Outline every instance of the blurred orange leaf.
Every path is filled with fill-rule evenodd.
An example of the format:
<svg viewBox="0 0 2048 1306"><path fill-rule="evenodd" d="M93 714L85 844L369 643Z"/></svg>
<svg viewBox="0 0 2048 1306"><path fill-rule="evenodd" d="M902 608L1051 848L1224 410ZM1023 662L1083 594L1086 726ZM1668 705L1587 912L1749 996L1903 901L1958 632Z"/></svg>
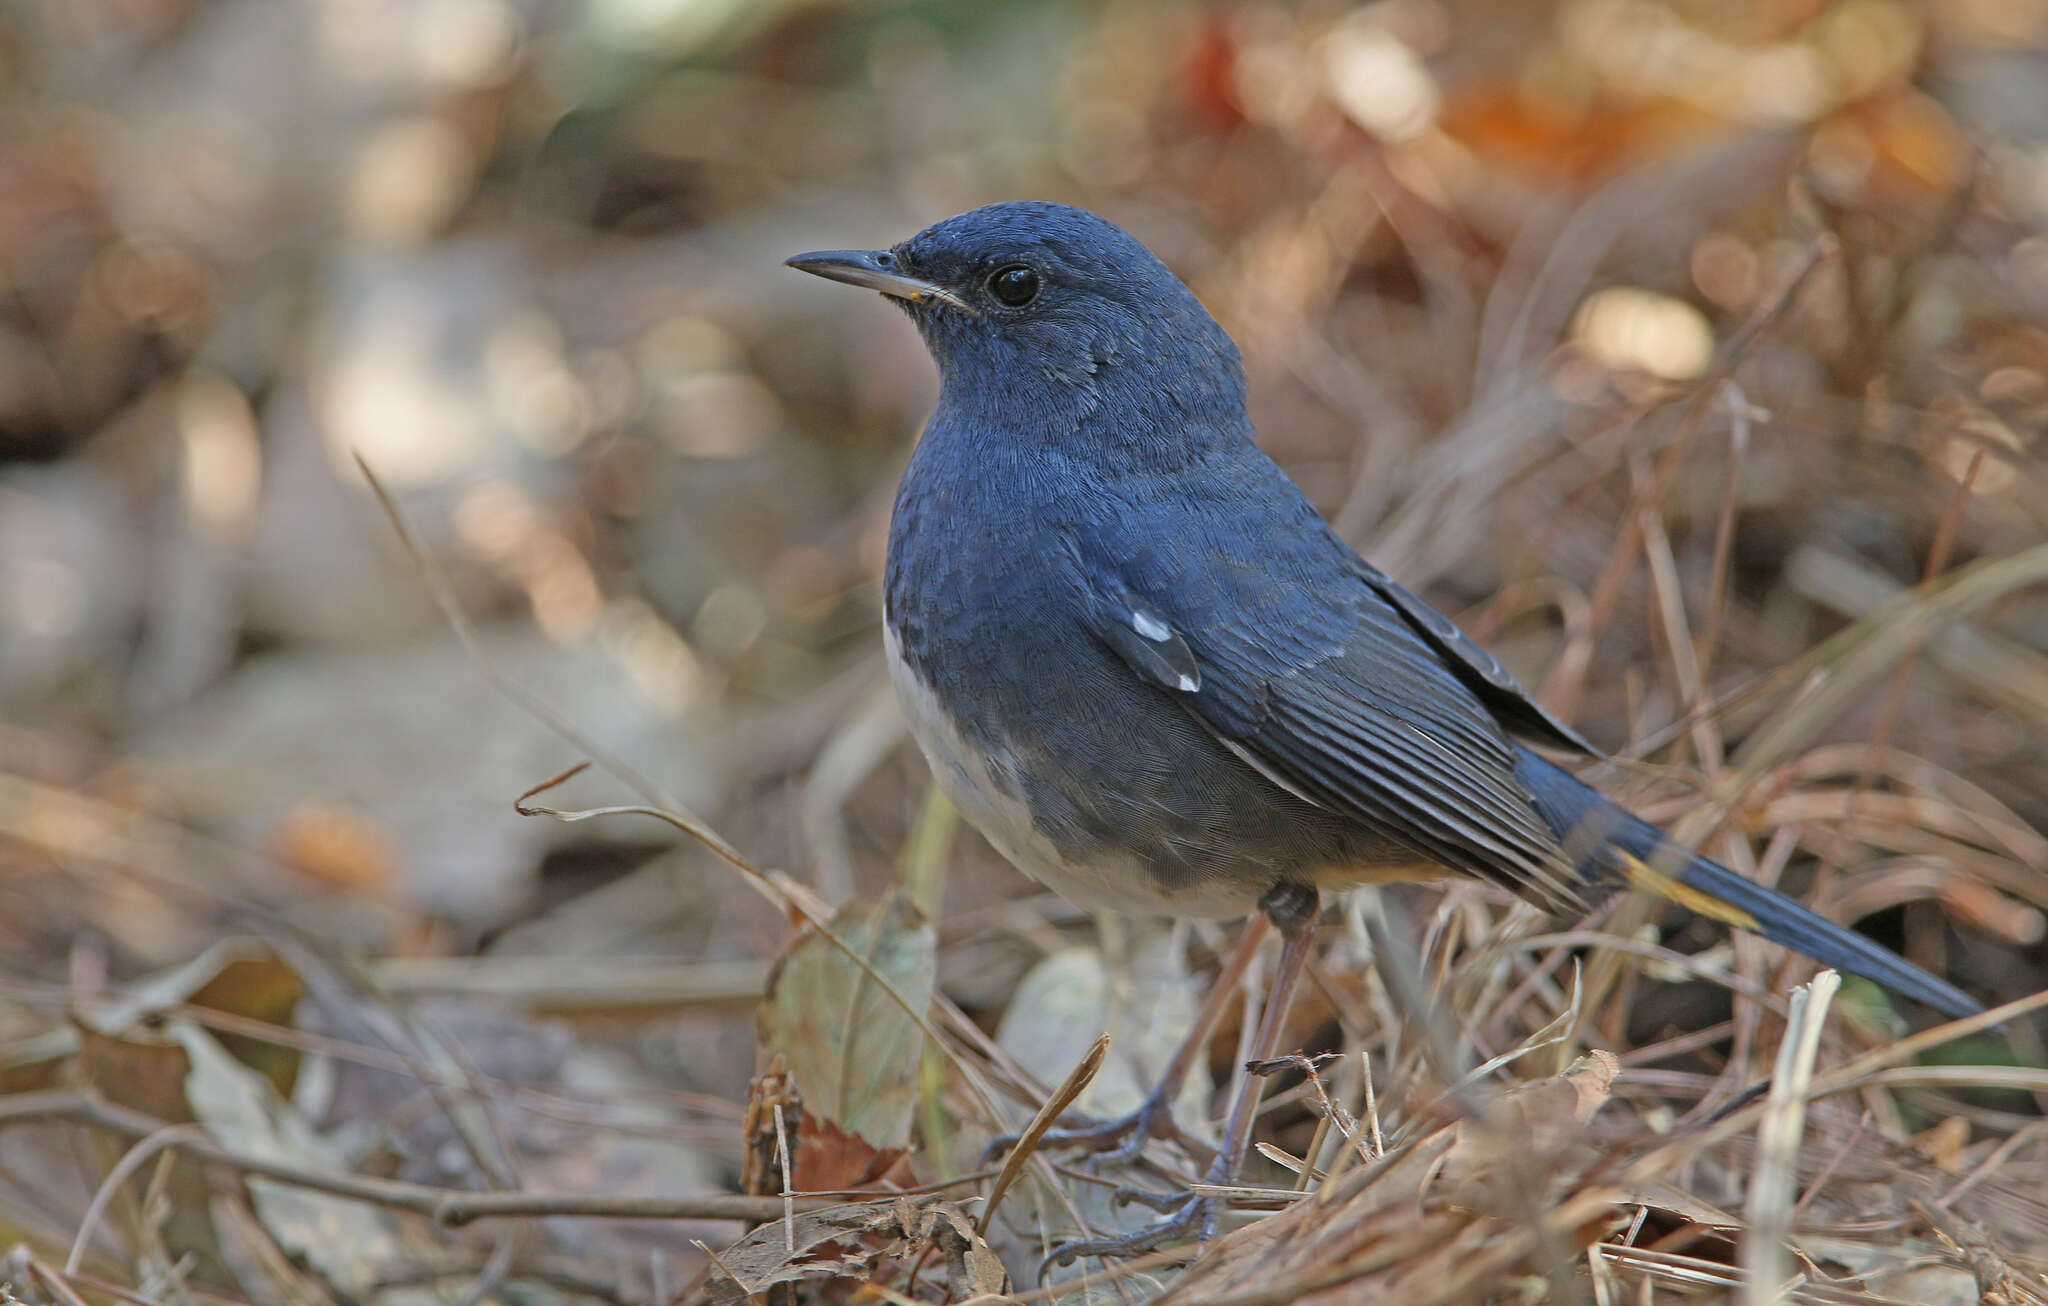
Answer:
<svg viewBox="0 0 2048 1306"><path fill-rule="evenodd" d="M1631 164L1662 155L1725 131L1728 124L1674 97L1625 105L1600 103L1570 110L1527 95L1511 84L1497 82L1471 86L1448 97L1438 120L1444 131L1482 156L1543 181L1591 183L1613 174Z"/></svg>
<svg viewBox="0 0 2048 1306"><path fill-rule="evenodd" d="M362 812L344 806L315 802L302 802L289 811L277 835L279 858L292 868L331 887L364 894L380 894L392 883L397 863L388 840L373 820Z"/></svg>

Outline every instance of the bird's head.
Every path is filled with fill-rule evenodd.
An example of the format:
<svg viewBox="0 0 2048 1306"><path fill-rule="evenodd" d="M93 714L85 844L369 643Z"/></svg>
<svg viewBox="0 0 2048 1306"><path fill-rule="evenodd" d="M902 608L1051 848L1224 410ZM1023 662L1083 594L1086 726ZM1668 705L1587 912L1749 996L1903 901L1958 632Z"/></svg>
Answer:
<svg viewBox="0 0 2048 1306"><path fill-rule="evenodd" d="M1183 282L1140 242L1108 221L1077 208L1052 203L1020 202L990 205L947 219L888 249L829 251L793 256L787 265L824 277L879 291L897 301L912 317L939 365L947 400L987 407L995 404L1105 407L1133 416L1143 411L1167 420L1195 411L1242 412L1242 371L1236 347Z"/></svg>

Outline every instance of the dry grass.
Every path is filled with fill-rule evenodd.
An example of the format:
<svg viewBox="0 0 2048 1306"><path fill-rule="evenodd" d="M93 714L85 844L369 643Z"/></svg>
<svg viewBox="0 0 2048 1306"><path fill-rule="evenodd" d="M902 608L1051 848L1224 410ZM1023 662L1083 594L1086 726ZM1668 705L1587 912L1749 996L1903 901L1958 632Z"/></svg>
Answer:
<svg viewBox="0 0 2048 1306"><path fill-rule="evenodd" d="M58 652L0 641L0 945L0 1290L39 1306L610 1302L805 1301L1080 1300L1077 1280L1032 1281L1051 1245L1114 1220L1102 1179L1028 1144L984 1166L982 1144L1137 1066L1225 951L1220 935L1085 919L1021 882L932 798L878 674L872 585L888 484L931 378L900 322L780 300L779 257L1016 193L1076 199L1127 223L1180 268L1243 344L1262 438L1348 538L1495 648L1549 705L1613 752L1593 776L1647 818L2005 1007L1943 1027L1763 944L1626 899L1583 921L1549 921L1475 883L1351 898L1329 920L1237 1201L1246 1217L1205 1252L1086 1267L1088 1301L1483 1303L2047 1301L2048 588L2048 220L2038 143L2000 113L2035 104L2042 6L1498 6L1476 2L1334 10L1117 6L961 36L946 21L767 8L697 54L563 91L565 19L461 94L425 80L396 129L438 122L474 153L439 218L373 206L320 223L281 207L253 153L214 195L270 265L179 224L185 191L93 160L149 161L155 108L41 19L6 29L70 77L25 87L12 175L39 205L0 206L5 448L49 463L0 487L0 512L178 501L177 548L94 517L134 574L85 571L86 634ZM498 747L481 713L454 717L455 753L385 762L384 807L313 766L333 737L232 775L252 789L302 765L309 808L239 826L177 783L209 736L151 731L260 663L351 647L332 625L455 633L469 653L424 704L481 681L554 732L529 780L626 732L561 711L573 674L519 675L492 641L532 617L557 650L596 649L719 783L608 761L575 812L525 802L513 905L469 916L404 877L439 849L400 819ZM525 384L517 456L375 502L319 465L355 382L346 278L367 267L488 323L470 352L515 363L484 378L427 374L437 403ZM388 583L365 602L328 555L361 542L327 515L309 554L170 476L200 430L244 434L284 521L340 501ZM845 1073L883 1065L865 1135L755 1043L754 1007L801 954L808 992L844 987L859 1028L818 1007L760 1028L821 1044ZM1201 1128L1115 1178L1172 1188L1202 1170ZM1073 1044L1003 1032L1026 974ZM159 547L219 586L182 605L151 597ZM268 124L293 157L414 158L368 140L302 141ZM328 285L303 330L275 332L277 288ZM203 42L209 25L148 21L132 6L138 49ZM1428 85L1434 107L1413 131L1388 118L1390 89ZM516 782L452 842L495 848ZM472 304L476 248L519 290ZM1210 1049L1220 1079L1252 1022L1231 1015ZM899 888L928 915L853 916ZM1057 1090L1099 1024L1116 1035ZM328 729L371 730L354 703Z"/></svg>

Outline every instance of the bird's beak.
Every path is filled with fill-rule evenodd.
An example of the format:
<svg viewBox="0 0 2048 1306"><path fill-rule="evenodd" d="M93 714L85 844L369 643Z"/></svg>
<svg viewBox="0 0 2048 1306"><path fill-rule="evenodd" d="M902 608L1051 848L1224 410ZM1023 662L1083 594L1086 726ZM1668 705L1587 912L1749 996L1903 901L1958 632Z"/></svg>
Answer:
<svg viewBox="0 0 2048 1306"><path fill-rule="evenodd" d="M971 307L955 293L938 285L894 271L895 256L888 250L839 250L803 253L784 260L787 266L831 280L869 289L914 303L937 301L972 312Z"/></svg>

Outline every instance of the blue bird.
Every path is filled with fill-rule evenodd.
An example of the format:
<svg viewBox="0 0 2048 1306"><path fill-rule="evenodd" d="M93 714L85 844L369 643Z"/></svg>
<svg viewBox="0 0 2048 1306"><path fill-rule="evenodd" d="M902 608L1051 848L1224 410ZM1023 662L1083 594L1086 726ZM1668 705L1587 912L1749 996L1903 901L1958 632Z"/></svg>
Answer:
<svg viewBox="0 0 2048 1306"><path fill-rule="evenodd" d="M1256 1055L1270 1058L1324 889L1450 874L1476 875L1555 913L1581 912L1607 888L1629 882L1958 1017L1981 1009L1968 995L1861 936L1679 846L1530 749L1593 752L1448 619L1357 555L1254 442L1238 349L1187 287L1141 242L1090 212L1051 203L1001 203L946 219L888 250L799 254L789 266L886 294L910 315L940 369L941 396L901 479L888 542L884 628L889 666L913 732L942 788L1006 859L1080 906L1220 918L1259 912L1285 940ZM1133 1118L1073 1137L1098 1146L1171 1128L1165 1108L1194 1054L1184 1046L1162 1087ZM1131 1249L1205 1228L1214 1210L1195 1200L1143 1239L1064 1247L1058 1257ZM1212 1178L1228 1180L1246 1143L1259 1080L1243 1077ZM1263 931L1252 928L1232 965L1242 968Z"/></svg>

